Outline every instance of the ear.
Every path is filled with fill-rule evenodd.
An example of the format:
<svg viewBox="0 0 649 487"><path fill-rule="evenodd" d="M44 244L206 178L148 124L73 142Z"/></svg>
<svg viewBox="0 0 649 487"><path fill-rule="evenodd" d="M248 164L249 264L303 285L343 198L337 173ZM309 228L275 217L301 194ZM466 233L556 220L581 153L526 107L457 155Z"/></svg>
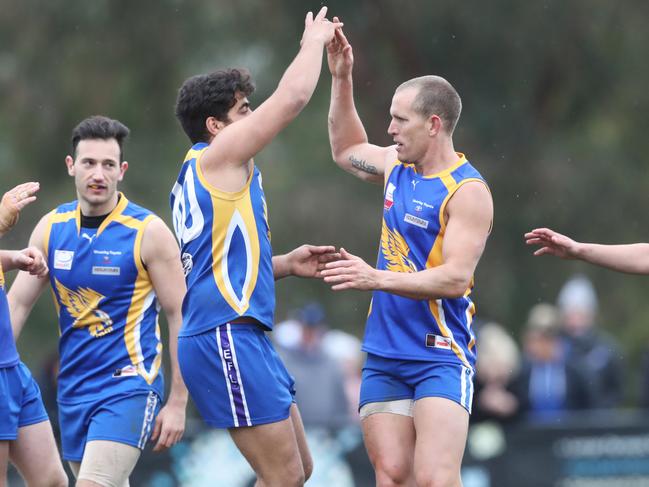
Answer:
<svg viewBox="0 0 649 487"><path fill-rule="evenodd" d="M75 175L74 168L74 159L69 154L65 159L65 163L67 167L68 173L71 177Z"/></svg>
<svg viewBox="0 0 649 487"><path fill-rule="evenodd" d="M122 181L125 173L128 169L129 165L127 161L123 161L120 165L120 174L118 180L118 181Z"/></svg>
<svg viewBox="0 0 649 487"><path fill-rule="evenodd" d="M219 120L215 117L211 116L207 118L205 123L207 131L213 136L214 136L227 125L225 122Z"/></svg>
<svg viewBox="0 0 649 487"><path fill-rule="evenodd" d="M431 115L427 122L427 127L429 134L429 136L433 137L443 130L443 124L441 118L437 115Z"/></svg>

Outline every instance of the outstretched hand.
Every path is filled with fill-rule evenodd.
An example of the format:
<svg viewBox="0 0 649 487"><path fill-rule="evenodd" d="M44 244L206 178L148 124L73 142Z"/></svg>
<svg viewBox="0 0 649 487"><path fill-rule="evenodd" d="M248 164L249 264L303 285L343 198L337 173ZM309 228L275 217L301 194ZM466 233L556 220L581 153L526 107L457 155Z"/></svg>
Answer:
<svg viewBox="0 0 649 487"><path fill-rule="evenodd" d="M337 252L334 246L317 246L305 244L286 254L286 258L289 265L291 275L310 278L317 277L321 277L320 273L324 269L326 264L341 258L341 254Z"/></svg>
<svg viewBox="0 0 649 487"><path fill-rule="evenodd" d="M350 75L352 71L354 61L352 47L348 41L341 28L337 28L333 39L327 45L327 55L328 65L332 76L341 78ZM338 22L338 17L333 17L334 22Z"/></svg>
<svg viewBox="0 0 649 487"><path fill-rule="evenodd" d="M0 202L0 233L5 233L15 225L18 219L20 211L27 205L36 200L35 193L39 190L40 186L38 182L28 182L17 186L5 193Z"/></svg>
<svg viewBox="0 0 649 487"><path fill-rule="evenodd" d="M336 291L349 289L366 290L373 290L378 288L378 271L360 258L347 252L344 248L340 248L340 259L326 264L324 269L321 274L325 282L332 285L332 290Z"/></svg>
<svg viewBox="0 0 649 487"><path fill-rule="evenodd" d="M344 25L335 18L334 22L329 21L326 17L327 7L325 6L318 12L314 18L312 12L308 12L305 19L305 27L302 38L301 44L311 40L320 42L323 45L330 43L334 37L336 30L341 28Z"/></svg>
<svg viewBox="0 0 649 487"><path fill-rule="evenodd" d="M547 228L537 228L525 234L525 240L527 245L535 245L541 247L533 253L536 257L547 254L566 259L571 259L578 258L578 251L579 243L566 236Z"/></svg>

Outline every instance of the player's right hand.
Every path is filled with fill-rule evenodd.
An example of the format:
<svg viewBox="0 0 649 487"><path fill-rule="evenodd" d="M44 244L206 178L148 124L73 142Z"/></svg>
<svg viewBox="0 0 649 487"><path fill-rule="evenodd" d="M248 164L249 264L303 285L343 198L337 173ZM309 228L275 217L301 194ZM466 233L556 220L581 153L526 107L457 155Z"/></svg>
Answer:
<svg viewBox="0 0 649 487"><path fill-rule="evenodd" d="M332 76L342 78L351 75L354 61L352 47L348 41L341 28L335 30L334 38L327 45L327 55L328 65ZM333 17L334 23L339 21L338 17Z"/></svg>
<svg viewBox="0 0 649 487"><path fill-rule="evenodd" d="M0 202L0 231L5 232L12 228L17 221L21 210L30 203L36 200L35 193L39 190L40 186L38 182L28 182L17 186L5 193Z"/></svg>
<svg viewBox="0 0 649 487"><path fill-rule="evenodd" d="M308 12L305 19L305 27L302 38L301 44L311 41L320 42L323 46L333 40L336 30L344 25L338 21L331 22L325 17L327 12L327 8L325 5L314 18L312 12Z"/></svg>
<svg viewBox="0 0 649 487"><path fill-rule="evenodd" d="M45 277L48 272L48 268L46 260L41 252L38 248L32 246L15 253L14 268L27 272L38 277Z"/></svg>

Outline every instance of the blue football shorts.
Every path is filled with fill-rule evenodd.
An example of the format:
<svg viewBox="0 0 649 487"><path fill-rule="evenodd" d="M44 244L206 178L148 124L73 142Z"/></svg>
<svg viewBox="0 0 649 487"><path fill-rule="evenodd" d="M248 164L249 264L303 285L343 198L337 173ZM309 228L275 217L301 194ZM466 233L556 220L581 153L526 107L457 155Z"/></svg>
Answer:
<svg viewBox="0 0 649 487"><path fill-rule="evenodd" d="M471 413L473 394L473 369L456 363L449 363L392 359L368 353L362 374L359 409L366 404L407 399L414 401L426 397L440 397L449 399L459 404Z"/></svg>
<svg viewBox="0 0 649 487"><path fill-rule="evenodd" d="M208 425L218 428L242 427L277 422L288 418L295 393L293 381L263 329L254 324L242 323L229 323L204 333L187 337L178 337L178 355L182 377L201 416Z"/></svg>
<svg viewBox="0 0 649 487"><path fill-rule="evenodd" d="M40 390L30 371L23 363L19 363L13 366L0 368L0 440L16 440L19 428L49 420L43 404Z"/></svg>
<svg viewBox="0 0 649 487"><path fill-rule="evenodd" d="M95 440L104 440L127 444L140 449L144 448L152 433L156 416L160 408L160 399L154 391L137 391L129 394L122 394L111 397L105 397L96 401L73 404L67 404L59 403L59 413L62 449L63 458L68 461L81 462L87 442Z"/></svg>

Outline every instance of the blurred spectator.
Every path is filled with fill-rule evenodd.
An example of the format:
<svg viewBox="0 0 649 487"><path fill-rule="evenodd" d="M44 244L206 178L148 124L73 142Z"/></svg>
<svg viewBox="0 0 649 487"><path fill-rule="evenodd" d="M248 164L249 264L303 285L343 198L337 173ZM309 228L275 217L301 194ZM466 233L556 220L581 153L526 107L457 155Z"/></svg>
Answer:
<svg viewBox="0 0 649 487"><path fill-rule="evenodd" d="M360 389L362 369L365 354L361 350L361 341L356 336L338 329L331 329L323 335L322 346L325 353L336 361L339 365L344 377L344 387L347 399L348 407L350 418L358 422L360 421L360 417L358 413Z"/></svg>
<svg viewBox="0 0 649 487"><path fill-rule="evenodd" d="M575 365L572 359L566 360L560 334L559 314L557 308L549 304L543 303L534 306L531 310L525 327L523 364L517 386L517 392L521 411L532 421L549 421L558 420L568 411L587 408L591 405L590 392L585 377L579 367Z"/></svg>
<svg viewBox="0 0 649 487"><path fill-rule="evenodd" d="M305 427L321 427L333 429L341 428L349 424L350 420L344 386L343 374L337 362L324 352L322 345L323 336L328 329L323 308L318 303L309 303L295 313L294 320L300 328L297 334L291 331L291 336L298 336L299 340L290 339L284 342L280 339L277 349L289 372L295 378L296 399Z"/></svg>
<svg viewBox="0 0 649 487"><path fill-rule="evenodd" d="M519 401L515 394L515 381L520 370L521 362L520 354L517 344L508 332L500 325L496 323L487 323L477 328L477 339L478 357L476 365L475 388L471 421L476 422L491 420L501 423L509 422L518 416L519 408Z"/></svg>
<svg viewBox="0 0 649 487"><path fill-rule="evenodd" d="M621 405L624 393L623 363L619 346L615 341L596 326L596 319L598 304L595 290L590 280L582 275L571 277L564 285L557 298L557 304L560 310L564 337L564 344L566 357L581 367L586 376L593 400L592 408L613 408Z"/></svg>

